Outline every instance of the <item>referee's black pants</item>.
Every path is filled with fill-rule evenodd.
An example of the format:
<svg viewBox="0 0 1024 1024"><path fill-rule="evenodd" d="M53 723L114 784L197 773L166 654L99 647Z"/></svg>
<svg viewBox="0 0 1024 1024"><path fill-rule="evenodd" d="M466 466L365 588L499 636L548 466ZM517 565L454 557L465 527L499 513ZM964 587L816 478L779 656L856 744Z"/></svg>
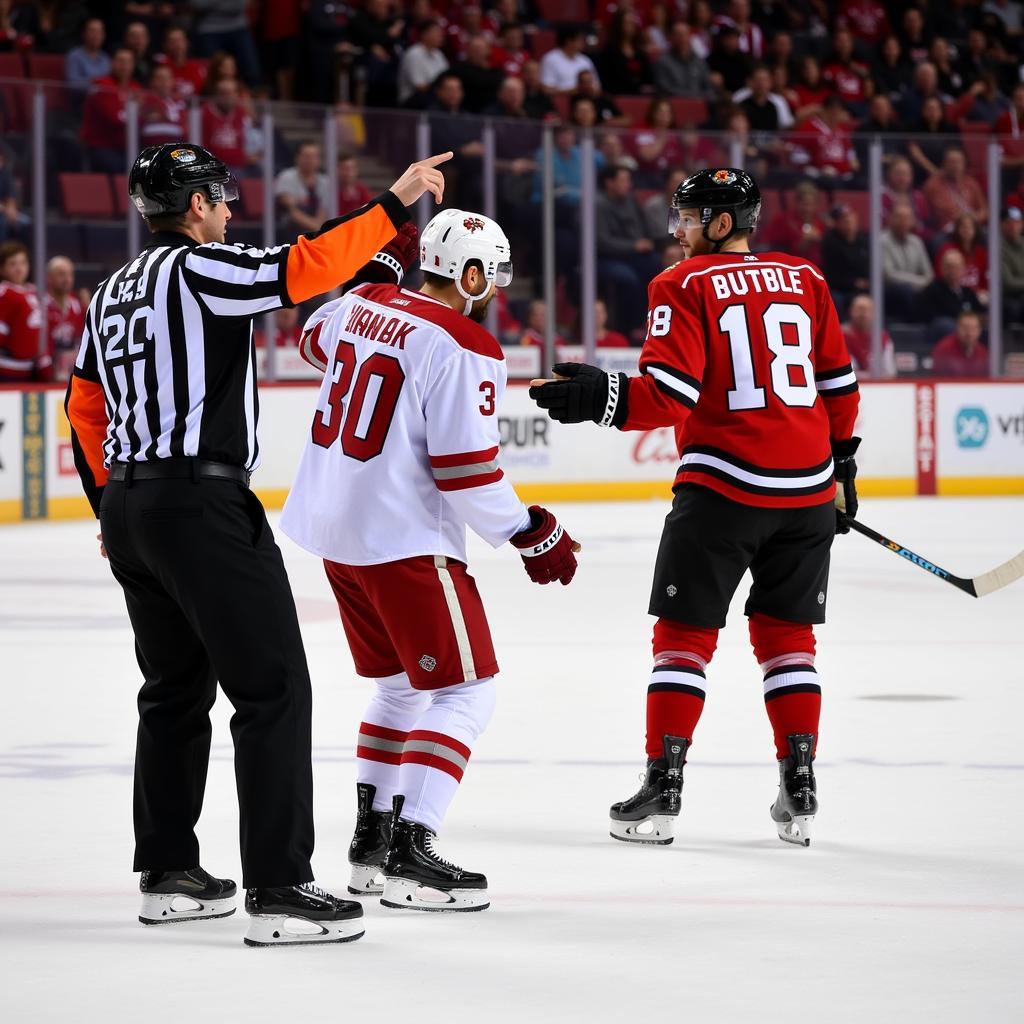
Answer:
<svg viewBox="0 0 1024 1024"><path fill-rule="evenodd" d="M240 815L240 840L244 887L280 886L310 881L313 841L311 750L311 686L295 608L283 561L258 498L239 481L199 478L109 482L103 492L100 515L102 535L113 574L123 588L135 636L137 658L145 680L138 697L139 717L134 792L135 870L184 869L201 863L194 829L202 808L211 742L210 712L218 679L235 710L231 720Z"/></svg>

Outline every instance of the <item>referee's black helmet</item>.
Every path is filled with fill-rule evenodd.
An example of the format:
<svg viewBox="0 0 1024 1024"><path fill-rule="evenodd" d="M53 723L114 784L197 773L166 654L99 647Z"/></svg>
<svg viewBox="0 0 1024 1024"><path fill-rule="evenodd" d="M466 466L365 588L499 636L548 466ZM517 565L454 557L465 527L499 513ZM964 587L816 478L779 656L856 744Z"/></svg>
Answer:
<svg viewBox="0 0 1024 1024"><path fill-rule="evenodd" d="M718 213L728 212L732 215L733 226L728 235L717 241L716 248L738 231L752 232L756 229L761 209L761 194L756 182L746 171L738 168L703 169L688 177L675 189L669 213L669 233L674 234L679 225L679 211L685 209L697 209L707 238L707 226Z"/></svg>
<svg viewBox="0 0 1024 1024"><path fill-rule="evenodd" d="M183 213L188 209L193 193L202 192L212 202L227 202L238 198L238 185L228 167L204 147L184 142L177 142L146 147L138 156L130 172L128 185L130 199L144 217Z"/></svg>

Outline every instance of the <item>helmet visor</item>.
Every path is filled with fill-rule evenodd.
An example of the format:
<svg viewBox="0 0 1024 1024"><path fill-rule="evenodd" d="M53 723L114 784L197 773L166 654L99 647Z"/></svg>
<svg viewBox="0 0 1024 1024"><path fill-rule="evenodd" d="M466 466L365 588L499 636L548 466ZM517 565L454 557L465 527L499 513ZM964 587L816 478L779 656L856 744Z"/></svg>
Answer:
<svg viewBox="0 0 1024 1024"><path fill-rule="evenodd" d="M702 223L699 214L691 210L682 210L671 206L668 211L668 234L675 235L680 229L687 230L701 227Z"/></svg>
<svg viewBox="0 0 1024 1024"><path fill-rule="evenodd" d="M511 261L496 264L495 280L496 286L502 288L507 287L512 283L513 277L513 265Z"/></svg>
<svg viewBox="0 0 1024 1024"><path fill-rule="evenodd" d="M233 175L224 181L216 182L211 182L204 184L203 189L211 202L231 202L237 200L239 196L239 186Z"/></svg>

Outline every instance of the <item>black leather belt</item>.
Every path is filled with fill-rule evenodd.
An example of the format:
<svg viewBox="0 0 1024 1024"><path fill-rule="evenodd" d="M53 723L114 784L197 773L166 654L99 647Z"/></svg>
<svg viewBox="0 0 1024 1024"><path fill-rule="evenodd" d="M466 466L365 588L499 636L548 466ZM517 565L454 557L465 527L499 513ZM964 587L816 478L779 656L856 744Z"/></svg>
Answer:
<svg viewBox="0 0 1024 1024"><path fill-rule="evenodd" d="M131 483L142 480L167 479L194 479L205 478L224 479L239 482L248 487L250 480L250 473L242 467L218 462L191 458L171 458L145 462L115 462L109 469L109 479L113 481Z"/></svg>

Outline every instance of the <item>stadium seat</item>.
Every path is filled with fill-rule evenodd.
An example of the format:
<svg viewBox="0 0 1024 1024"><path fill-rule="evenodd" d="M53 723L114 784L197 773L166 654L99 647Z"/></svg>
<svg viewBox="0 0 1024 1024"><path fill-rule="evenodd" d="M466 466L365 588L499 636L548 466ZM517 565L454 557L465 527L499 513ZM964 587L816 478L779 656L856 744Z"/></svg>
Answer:
<svg viewBox="0 0 1024 1024"><path fill-rule="evenodd" d="M263 179L259 178L241 178L239 182L242 214L245 219L262 221L264 204Z"/></svg>
<svg viewBox="0 0 1024 1024"><path fill-rule="evenodd" d="M590 4L585 0L537 0L536 5L540 16L544 21L552 23L585 23L590 21Z"/></svg>
<svg viewBox="0 0 1024 1024"><path fill-rule="evenodd" d="M547 52L556 46L557 36L554 30L546 29L539 29L532 34L532 52L535 59L539 60Z"/></svg>
<svg viewBox="0 0 1024 1024"><path fill-rule="evenodd" d="M9 78L20 79L24 77L26 72L25 63L21 54L16 52L10 53L0 53L0 79L5 78Z"/></svg>
<svg viewBox="0 0 1024 1024"><path fill-rule="evenodd" d="M863 190L838 190L833 193L832 199L833 205L846 205L851 207L857 215L862 230L867 230L870 220L870 196L868 192Z"/></svg>
<svg viewBox="0 0 1024 1024"><path fill-rule="evenodd" d="M551 97L554 106L558 114L559 118L563 121L568 121L569 115L569 99L568 95L562 94Z"/></svg>
<svg viewBox="0 0 1024 1024"><path fill-rule="evenodd" d="M65 83L65 58L63 54L43 54L31 53L28 57L28 75L30 79Z"/></svg>
<svg viewBox="0 0 1024 1024"><path fill-rule="evenodd" d="M614 100L624 116L630 119L631 126L636 127L643 126L645 122L645 117L652 100L652 96L615 96Z"/></svg>
<svg viewBox="0 0 1024 1024"><path fill-rule="evenodd" d="M127 174L115 174L110 176L110 183L115 211L118 216L125 216L128 208L128 195Z"/></svg>
<svg viewBox="0 0 1024 1024"><path fill-rule="evenodd" d="M708 110L706 101L702 99L683 97L676 97L671 99L675 124L680 127L687 126L700 126L707 120Z"/></svg>
<svg viewBox="0 0 1024 1024"><path fill-rule="evenodd" d="M114 219L115 212L108 175L103 173L61 173L58 177L63 213L68 217L100 219Z"/></svg>
<svg viewBox="0 0 1024 1024"><path fill-rule="evenodd" d="M962 134L966 136L988 136L992 134L993 130L993 125L985 121L962 121L959 126Z"/></svg>

